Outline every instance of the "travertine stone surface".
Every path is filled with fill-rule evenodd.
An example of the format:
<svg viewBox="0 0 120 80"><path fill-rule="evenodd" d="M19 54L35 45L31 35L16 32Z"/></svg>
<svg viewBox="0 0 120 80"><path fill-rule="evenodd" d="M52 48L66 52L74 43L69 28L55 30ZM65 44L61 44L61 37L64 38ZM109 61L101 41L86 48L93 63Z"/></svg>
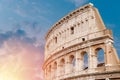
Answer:
<svg viewBox="0 0 120 80"><path fill-rule="evenodd" d="M43 67L45 80L94 80L105 79L107 80L116 78L116 79L120 78L119 74L120 76L120 61L118 57L115 49L113 45L113 42L112 31L107 29L106 28L103 22L97 9L90 3L75 10L67 15L61 19L55 24L52 27L48 32L46 35L45 54L45 58ZM104 63L98 63L98 51L101 49L103 49L104 53ZM88 57L88 63L86 63L84 62L85 58L84 57L86 54ZM102 77L100 79L100 76L104 76Z"/></svg>

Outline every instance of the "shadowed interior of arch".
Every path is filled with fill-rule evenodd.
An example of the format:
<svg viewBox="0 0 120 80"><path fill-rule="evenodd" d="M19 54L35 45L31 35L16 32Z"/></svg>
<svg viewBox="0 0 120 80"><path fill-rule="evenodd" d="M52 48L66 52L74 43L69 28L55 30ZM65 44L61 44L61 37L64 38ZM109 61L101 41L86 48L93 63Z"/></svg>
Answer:
<svg viewBox="0 0 120 80"><path fill-rule="evenodd" d="M88 53L87 52L83 52L82 54L83 58L83 69L85 69L83 70L88 69Z"/></svg>
<svg viewBox="0 0 120 80"><path fill-rule="evenodd" d="M70 58L70 62L74 68L75 64L75 58L72 54L69 58Z"/></svg>
<svg viewBox="0 0 120 80"><path fill-rule="evenodd" d="M69 61L71 66L70 68L71 68L70 72L73 72L75 67L75 56L74 55L70 55L69 57Z"/></svg>
<svg viewBox="0 0 120 80"><path fill-rule="evenodd" d="M54 72L56 72L57 68L57 62L54 62Z"/></svg>
<svg viewBox="0 0 120 80"><path fill-rule="evenodd" d="M62 59L61 58L60 63L61 68L60 73L63 75L65 72L65 61L66 60Z"/></svg>
<svg viewBox="0 0 120 80"><path fill-rule="evenodd" d="M97 48L99 49L96 49L97 61L97 67L100 67L105 65L104 58L104 50L101 48Z"/></svg>

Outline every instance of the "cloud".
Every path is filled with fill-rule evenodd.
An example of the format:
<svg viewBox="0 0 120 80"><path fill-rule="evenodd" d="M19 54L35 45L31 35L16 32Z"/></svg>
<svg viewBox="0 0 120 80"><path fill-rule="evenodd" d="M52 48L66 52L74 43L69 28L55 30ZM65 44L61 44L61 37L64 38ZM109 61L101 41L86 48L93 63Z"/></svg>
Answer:
<svg viewBox="0 0 120 80"><path fill-rule="evenodd" d="M114 45L117 51L117 53L120 59L120 36L114 36Z"/></svg>
<svg viewBox="0 0 120 80"><path fill-rule="evenodd" d="M1 45L4 41L10 40L8 39L13 39L14 41L14 39L25 42L30 43L34 43L35 42L35 38L33 38L27 37L26 32L24 30L18 29L15 31L8 31L4 33L0 33L0 41Z"/></svg>
<svg viewBox="0 0 120 80"><path fill-rule="evenodd" d="M42 45L43 47L44 43L44 37L45 33L47 30L47 28L42 28L44 27L40 25L42 24L38 23L40 22L34 21L29 22L31 21L24 21L22 22L14 25L12 26L16 26L12 29L16 31L19 30L23 30L27 33L24 33L27 35L25 35L27 40L28 37L28 39L30 38L32 39L29 39L34 41L34 45L37 46L41 46Z"/></svg>
<svg viewBox="0 0 120 80"><path fill-rule="evenodd" d="M113 31L116 26L115 24L114 24L106 23L106 27L112 29Z"/></svg>
<svg viewBox="0 0 120 80"><path fill-rule="evenodd" d="M32 45L22 42L22 41L10 39L11 40L4 41L2 47L0 49L0 53L3 53L1 54L0 55L0 74L4 74L3 75L6 76L6 74L9 79L9 76L15 76L16 74L16 78L20 78L16 80L43 80L42 77L43 79L42 75L42 71L41 67L43 62L43 53L41 53L40 49L35 47ZM0 78L3 77L3 76L0 77ZM40 76L35 76L38 75ZM9 69L8 67L9 65Z"/></svg>
<svg viewBox="0 0 120 80"><path fill-rule="evenodd" d="M90 0L67 0L71 2L77 7L81 6L88 2Z"/></svg>
<svg viewBox="0 0 120 80"><path fill-rule="evenodd" d="M21 1L25 4L28 4L30 2L27 0L23 0Z"/></svg>
<svg viewBox="0 0 120 80"><path fill-rule="evenodd" d="M30 34L25 31L27 30L23 30L19 28L17 29L14 31L8 31L4 33L0 33L0 49L4 43L5 42L9 40L13 40L14 41L15 40L23 43L27 45L32 45L36 48L39 48L43 54L44 52L44 39L41 37L43 36L39 37L38 36L43 34L40 33L38 35L36 32L37 36L33 36L34 35L30 36L31 33L32 35L32 31L28 31L31 32Z"/></svg>
<svg viewBox="0 0 120 80"><path fill-rule="evenodd" d="M32 23L34 24L30 24L32 25L24 29L21 28L23 27L19 27L14 30L5 32L4 33L0 33L0 46L1 44L0 49L0 74L3 74L3 72L5 77L5 75L9 75L11 76L17 74L17 79L20 75L21 76L18 80L43 80L42 73L42 67L44 56L43 58L44 54L43 55L44 51L44 43L42 42L37 43L37 41L36 37L28 37L29 33L27 33L25 29L31 28L32 29L36 31L37 25L37 23ZM35 45L36 43L40 45ZM5 74L8 73L10 74ZM41 35L40 33L39 35ZM9 69L8 67L9 65ZM9 70L10 68L10 72ZM0 77L1 79L1 75ZM7 73L4 73L5 72Z"/></svg>
<svg viewBox="0 0 120 80"><path fill-rule="evenodd" d="M18 15L22 17L27 17L26 12L22 9L20 5L17 5L16 9L14 9L14 12Z"/></svg>

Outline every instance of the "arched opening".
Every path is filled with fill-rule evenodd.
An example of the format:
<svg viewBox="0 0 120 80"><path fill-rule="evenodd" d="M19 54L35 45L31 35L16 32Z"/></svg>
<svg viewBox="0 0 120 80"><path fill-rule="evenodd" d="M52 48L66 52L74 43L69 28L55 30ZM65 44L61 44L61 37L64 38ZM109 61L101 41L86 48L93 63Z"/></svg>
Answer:
<svg viewBox="0 0 120 80"><path fill-rule="evenodd" d="M55 43L57 43L57 37L55 37Z"/></svg>
<svg viewBox="0 0 120 80"><path fill-rule="evenodd" d="M70 62L70 66L71 70L70 68L71 72L73 72L75 68L75 61L76 63L74 55L70 55L69 58Z"/></svg>
<svg viewBox="0 0 120 80"><path fill-rule="evenodd" d="M47 80L48 72L48 68L46 68L45 71L45 79Z"/></svg>
<svg viewBox="0 0 120 80"><path fill-rule="evenodd" d="M53 76L53 80L57 75L57 62L54 62L54 63L53 67L54 65L53 69L54 67Z"/></svg>
<svg viewBox="0 0 120 80"><path fill-rule="evenodd" d="M66 60L62 59L60 61L60 74L63 75L64 75L65 71L65 61Z"/></svg>
<svg viewBox="0 0 120 80"><path fill-rule="evenodd" d="M97 58L97 67L101 67L105 65L104 58L104 50L101 48L97 48L95 51Z"/></svg>
<svg viewBox="0 0 120 80"><path fill-rule="evenodd" d="M84 51L83 53L82 51L82 57L83 59L82 58L83 62L83 68L84 70L88 69L88 53Z"/></svg>
<svg viewBox="0 0 120 80"><path fill-rule="evenodd" d="M49 74L48 72L48 76L49 78L47 79L51 79L51 65L49 65L48 70Z"/></svg>

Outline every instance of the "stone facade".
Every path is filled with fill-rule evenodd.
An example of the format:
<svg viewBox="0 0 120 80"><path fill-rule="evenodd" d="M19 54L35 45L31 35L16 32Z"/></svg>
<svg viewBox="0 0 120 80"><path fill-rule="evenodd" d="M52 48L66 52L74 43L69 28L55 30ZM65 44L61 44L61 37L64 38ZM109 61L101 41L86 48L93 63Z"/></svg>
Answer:
<svg viewBox="0 0 120 80"><path fill-rule="evenodd" d="M46 35L45 54L45 58L43 67L45 80L105 80L103 79L110 80L120 80L120 61L118 57L115 49L113 45L113 40L112 31L106 28L102 20L98 11L93 5L94 4L88 4L84 6L77 9L61 19L55 24L53 26L48 32ZM104 53L104 63L99 63L98 60L98 51L100 50L103 49ZM87 64L83 61L85 60L84 56L87 55L88 57L88 62L86 67L85 65Z"/></svg>

